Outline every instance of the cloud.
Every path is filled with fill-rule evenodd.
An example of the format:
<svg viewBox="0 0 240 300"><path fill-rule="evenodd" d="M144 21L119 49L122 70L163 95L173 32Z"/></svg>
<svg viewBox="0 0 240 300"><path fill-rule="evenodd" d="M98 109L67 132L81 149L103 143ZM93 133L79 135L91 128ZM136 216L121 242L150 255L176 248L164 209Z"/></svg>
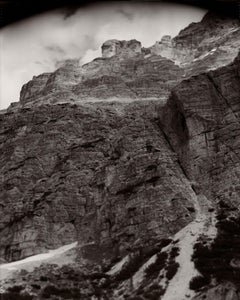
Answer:
<svg viewBox="0 0 240 300"><path fill-rule="evenodd" d="M77 12L78 8L79 7L65 7L61 9L62 15L63 13L64 20L69 18L70 17L71 17Z"/></svg>
<svg viewBox="0 0 240 300"><path fill-rule="evenodd" d="M154 2L149 3L129 2L122 1L120 2L113 2L107 2L81 7L78 9L69 10L63 9L39 15L28 19L0 30L0 108L5 108L12 102L18 101L20 92L22 85L32 79L33 75L38 75L44 72L51 72L55 70L57 63L66 59L81 59L81 63L86 63L101 55L101 44L107 40L112 38L121 39L136 39L142 42L143 46L151 46L156 40L160 40L162 35L167 34L174 36L191 22L200 20L206 11L194 7Z"/></svg>
<svg viewBox="0 0 240 300"><path fill-rule="evenodd" d="M123 9L120 8L115 11L120 14L121 14L127 19L131 21L134 19L134 13L127 11Z"/></svg>
<svg viewBox="0 0 240 300"><path fill-rule="evenodd" d="M60 53L60 54L64 55L67 53L58 45L50 45L45 47L47 51L51 51L56 53Z"/></svg>

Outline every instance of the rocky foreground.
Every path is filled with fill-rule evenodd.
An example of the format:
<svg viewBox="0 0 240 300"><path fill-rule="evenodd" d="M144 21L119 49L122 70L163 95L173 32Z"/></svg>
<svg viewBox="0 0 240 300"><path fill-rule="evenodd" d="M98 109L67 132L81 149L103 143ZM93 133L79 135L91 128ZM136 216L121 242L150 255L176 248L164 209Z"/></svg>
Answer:
<svg viewBox="0 0 240 300"><path fill-rule="evenodd" d="M80 67L77 60L66 61L57 71L36 76L22 88L20 102L13 104L0 114L0 255L1 259L0 272L8 272L7 276L2 276L2 299L161 299L165 300L204 299L240 300L239 269L239 249L240 225L239 220L240 134L240 30L239 21L207 13L201 22L191 24L174 38L166 36L150 48L143 48L139 41L108 41L102 45L102 57ZM44 261L35 255L46 253L50 249L60 249L65 245L72 245L70 252L60 259ZM36 262L34 271L22 261L25 257ZM17 265L26 270L10 269ZM68 265L62 267L61 260Z"/></svg>

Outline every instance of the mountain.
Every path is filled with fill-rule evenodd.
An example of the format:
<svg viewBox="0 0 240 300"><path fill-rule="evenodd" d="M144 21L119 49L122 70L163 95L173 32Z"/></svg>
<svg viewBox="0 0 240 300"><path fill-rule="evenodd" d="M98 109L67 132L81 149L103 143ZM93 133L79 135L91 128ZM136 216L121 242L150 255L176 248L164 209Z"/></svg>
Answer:
<svg viewBox="0 0 240 300"><path fill-rule="evenodd" d="M161 299L165 300L204 299L240 299L239 286L239 240L240 235L239 218L240 170L239 166L240 56L239 52L240 30L239 21L209 13L200 22L191 24L175 37L165 36L152 47L145 48L136 40L125 41L111 40L105 42L102 47L102 57L82 66L75 60L68 60L53 73L46 73L35 77L22 88L19 102L14 103L0 114L0 208L0 278L3 287L0 292L3 299L134 299Z"/></svg>

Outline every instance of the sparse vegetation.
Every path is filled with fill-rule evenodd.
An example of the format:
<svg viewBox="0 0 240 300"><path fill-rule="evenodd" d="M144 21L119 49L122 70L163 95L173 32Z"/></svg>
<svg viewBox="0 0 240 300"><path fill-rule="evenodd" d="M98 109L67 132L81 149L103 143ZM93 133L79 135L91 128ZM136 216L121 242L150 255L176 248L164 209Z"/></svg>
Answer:
<svg viewBox="0 0 240 300"><path fill-rule="evenodd" d="M128 300L141 300L145 299L154 300L159 300L160 296L161 296L164 294L165 290L160 286L156 283L155 283L153 284L152 284L146 288L140 287L137 291L137 295L134 297L129 298Z"/></svg>
<svg viewBox="0 0 240 300"><path fill-rule="evenodd" d="M145 274L146 278L153 278L157 277L161 270L166 266L166 262L168 257L168 254L165 252L157 254L157 258L155 262L148 266L145 270Z"/></svg>
<svg viewBox="0 0 240 300"><path fill-rule="evenodd" d="M41 288L41 286L37 284L31 284L32 288L35 289L40 290Z"/></svg>
<svg viewBox="0 0 240 300"><path fill-rule="evenodd" d="M25 288L23 286L19 285L15 285L13 286L8 288L8 291L14 293L19 293Z"/></svg>
<svg viewBox="0 0 240 300"><path fill-rule="evenodd" d="M164 239L153 244L141 249L136 249L130 260L122 269L122 270L113 276L106 275L101 268L91 267L91 272L87 267L86 270L76 268L73 266L67 266L59 267L55 265L47 265L36 268L34 272L26 273L26 280L29 286L36 295L42 299L77 299L94 296L98 298L107 299L111 299L113 290L119 283L121 281L131 278L146 261L155 254L157 255L157 260L156 264L151 265L147 271L149 276L147 286L150 287L142 290L140 294L135 294L138 300L149 299L158 299L164 292L160 286L152 284L152 278L157 277L162 267L165 268L166 261L168 257L168 253L161 253L161 249L171 243L172 239ZM35 296L23 294L26 283L22 286L14 284L7 292L3 294L1 300L33 300ZM176 247L173 247L172 254L176 252ZM129 299L130 295L124 295Z"/></svg>
<svg viewBox="0 0 240 300"><path fill-rule="evenodd" d="M175 247L172 248L170 254L170 258L171 260L175 259L175 258L179 253L179 248L175 246Z"/></svg>
<svg viewBox="0 0 240 300"><path fill-rule="evenodd" d="M144 261L144 256L140 253L132 257L129 262L128 262L126 266L123 266L123 267L119 273L115 275L115 280L120 281L121 281L125 280L129 278L140 268Z"/></svg>
<svg viewBox="0 0 240 300"><path fill-rule="evenodd" d="M132 297L131 297L127 300L142 300L144 299L140 296L134 296Z"/></svg>
<svg viewBox="0 0 240 300"><path fill-rule="evenodd" d="M236 217L227 218L228 213L226 212L233 209L223 201L218 204L222 207L217 217L218 221L217 225L218 233L210 248L203 244L201 240L196 243L194 247L194 253L192 258L194 262L196 267L201 273L203 278L199 278L194 280L191 285L195 288L204 283L205 285L208 284L209 278L216 278L219 282L224 281L230 281L238 287L240 287L239 279L240 277L240 269L233 268L230 263L232 259L240 257L240 217L236 218Z"/></svg>
<svg viewBox="0 0 240 300"><path fill-rule="evenodd" d="M0 299L3 300L32 300L33 298L33 296L28 294L20 294L16 292L4 292L6 293L1 293L0 295Z"/></svg>
<svg viewBox="0 0 240 300"><path fill-rule="evenodd" d="M198 290L204 286L208 285L209 284L211 280L210 281L210 277L203 276L199 275L200 276L193 277L191 281L190 280L189 288L193 290Z"/></svg>
<svg viewBox="0 0 240 300"><path fill-rule="evenodd" d="M195 208L193 207L187 207L187 210L190 212L195 212Z"/></svg>
<svg viewBox="0 0 240 300"><path fill-rule="evenodd" d="M48 277L44 276L40 276L39 280L43 282L44 282L48 281Z"/></svg>
<svg viewBox="0 0 240 300"><path fill-rule="evenodd" d="M169 264L167 268L166 277L169 280L171 280L175 275L176 274L179 267L179 263L175 262L173 262Z"/></svg>
<svg viewBox="0 0 240 300"><path fill-rule="evenodd" d="M71 289L65 288L59 288L53 285L50 285L45 287L42 293L42 297L47 299L54 295L56 296L60 296L63 299L80 299L81 297L80 291L78 289L74 288L69 288Z"/></svg>
<svg viewBox="0 0 240 300"><path fill-rule="evenodd" d="M164 294L164 290L163 289L159 287L159 289L157 290L150 290L147 292L146 292L143 294L144 298L144 299L155 300L159 300L159 297L163 295Z"/></svg>
<svg viewBox="0 0 240 300"><path fill-rule="evenodd" d="M33 296L26 293L25 292L21 293L24 289L24 286L20 285L15 285L13 286L8 288L6 292L0 294L0 299L3 300L32 300L33 298Z"/></svg>
<svg viewBox="0 0 240 300"><path fill-rule="evenodd" d="M118 281L125 280L129 278L138 271L139 268L151 257L157 253L158 253L162 250L161 249L165 247L173 241L170 239L163 239L159 242L155 244L157 245L147 248L149 249L141 249L131 258L129 262L116 276L116 280ZM149 275L152 271L152 274L156 272L154 270L160 267L164 259L165 253L163 256L161 253L156 255L158 255L157 261L152 265L156 264L156 266L152 266L152 270L149 270Z"/></svg>

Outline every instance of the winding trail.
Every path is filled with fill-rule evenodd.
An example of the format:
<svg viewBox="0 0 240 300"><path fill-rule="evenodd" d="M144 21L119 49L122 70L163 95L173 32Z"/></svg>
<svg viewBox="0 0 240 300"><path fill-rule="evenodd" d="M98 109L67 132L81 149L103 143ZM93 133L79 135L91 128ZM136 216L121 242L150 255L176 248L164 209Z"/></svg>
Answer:
<svg viewBox="0 0 240 300"><path fill-rule="evenodd" d="M191 299L195 294L195 292L189 289L189 284L192 278L199 274L199 273L195 268L194 264L192 260L192 256L194 251L193 247L200 235L205 234L211 239L215 238L217 231L215 225L215 216L214 212L209 212L210 204L208 200L205 196L201 195L198 196L194 195L193 200L196 211L196 217L194 221L193 221L181 230L174 236L174 240L179 242L175 243L179 248L179 254L176 258L176 262L180 264L177 273L169 283L166 290L165 294L161 298L161 300L180 300Z"/></svg>

